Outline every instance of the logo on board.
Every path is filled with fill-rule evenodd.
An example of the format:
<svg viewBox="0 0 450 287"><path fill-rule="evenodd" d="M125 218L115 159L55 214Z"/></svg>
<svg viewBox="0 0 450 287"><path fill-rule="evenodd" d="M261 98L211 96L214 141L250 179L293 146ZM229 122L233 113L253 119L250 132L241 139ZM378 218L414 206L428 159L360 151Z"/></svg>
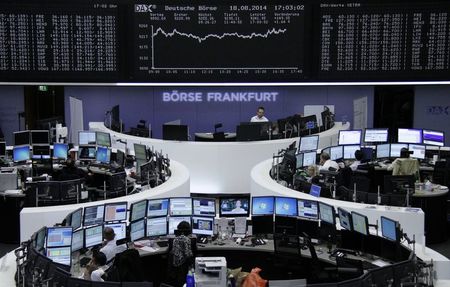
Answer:
<svg viewBox="0 0 450 287"><path fill-rule="evenodd" d="M232 102L276 102L279 93L274 91L252 91L222 92L209 92L191 91L187 92L183 91L173 90L169 92L162 92L162 101L165 102L215 102L219 103Z"/></svg>
<svg viewBox="0 0 450 287"><path fill-rule="evenodd" d="M426 109L426 114L429 115L450 115L450 106L427 106Z"/></svg>

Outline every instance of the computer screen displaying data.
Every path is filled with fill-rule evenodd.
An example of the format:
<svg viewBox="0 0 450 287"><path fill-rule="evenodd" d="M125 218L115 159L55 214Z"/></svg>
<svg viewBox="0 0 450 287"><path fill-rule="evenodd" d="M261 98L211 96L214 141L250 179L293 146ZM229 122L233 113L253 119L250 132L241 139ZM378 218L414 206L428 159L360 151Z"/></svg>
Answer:
<svg viewBox="0 0 450 287"><path fill-rule="evenodd" d="M351 231L352 229L351 213L341 208L338 208L338 214L341 227L342 227L347 230Z"/></svg>
<svg viewBox="0 0 450 287"><path fill-rule="evenodd" d="M215 203L215 199L205 198L194 198L192 199L193 209L193 215L206 216L213 216L213 218L216 214Z"/></svg>
<svg viewBox="0 0 450 287"><path fill-rule="evenodd" d="M409 144L408 147L409 151L413 153L409 156L412 158L423 159L425 159L426 146L424 145L413 144Z"/></svg>
<svg viewBox="0 0 450 287"><path fill-rule="evenodd" d="M273 214L274 210L274 197L269 196L267 197L252 197L252 215L269 215Z"/></svg>
<svg viewBox="0 0 450 287"><path fill-rule="evenodd" d="M72 237L72 252L82 249L84 246L84 229L79 229L81 230L75 231L73 232Z"/></svg>
<svg viewBox="0 0 450 287"><path fill-rule="evenodd" d="M299 151L301 152L308 151L317 150L319 141L319 136L317 135L312 135L314 136L309 136L301 137L300 140Z"/></svg>
<svg viewBox="0 0 450 287"><path fill-rule="evenodd" d="M70 246L68 247L59 247L47 248L46 251L46 256L54 262L57 263L69 266L71 265L71 248Z"/></svg>
<svg viewBox="0 0 450 287"><path fill-rule="evenodd" d="M369 143L383 143L388 141L388 129L365 129L364 142Z"/></svg>
<svg viewBox="0 0 450 287"><path fill-rule="evenodd" d="M388 158L390 155L390 144L380 144L382 145L377 145L376 150L376 156L378 159L383 158Z"/></svg>
<svg viewBox="0 0 450 287"><path fill-rule="evenodd" d="M130 223L130 240L133 242L143 238L146 236L145 229L145 221L146 220L143 219Z"/></svg>
<svg viewBox="0 0 450 287"><path fill-rule="evenodd" d="M85 207L84 212L84 217L83 226L87 226L101 224L103 223L104 211L104 205L96 205L98 206L93 206Z"/></svg>
<svg viewBox="0 0 450 287"><path fill-rule="evenodd" d="M79 145L95 145L96 143L96 134L95 132L85 131L80 131L79 134Z"/></svg>
<svg viewBox="0 0 450 287"><path fill-rule="evenodd" d="M54 247L71 246L72 236L72 227L50 227L48 228L47 229L47 247Z"/></svg>
<svg viewBox="0 0 450 287"><path fill-rule="evenodd" d="M15 146L13 149L13 161L16 162L20 162L30 160L30 148L27 144L26 146Z"/></svg>
<svg viewBox="0 0 450 287"><path fill-rule="evenodd" d="M330 159L335 161L336 160L342 159L344 156L344 147L342 146L332 146L331 148L330 146L329 156L330 154Z"/></svg>
<svg viewBox="0 0 450 287"><path fill-rule="evenodd" d="M319 219L318 202L309 200L299 199L298 200L298 216L303 218L314 219Z"/></svg>
<svg viewBox="0 0 450 287"><path fill-rule="evenodd" d="M68 145L66 144L58 143L54 143L53 146L53 158L58 159L66 160L68 156Z"/></svg>
<svg viewBox="0 0 450 287"><path fill-rule="evenodd" d="M96 161L100 163L109 164L110 162L111 152L109 148L105 147L99 147L101 146L97 147L96 156Z"/></svg>
<svg viewBox="0 0 450 287"><path fill-rule="evenodd" d="M343 158L346 159L355 159L355 152L356 150L360 150L360 146L358 145L345 145L343 149Z"/></svg>
<svg viewBox="0 0 450 287"><path fill-rule="evenodd" d="M399 128L398 131L398 143L407 143L418 144L422 143L422 130L418 129L409 129Z"/></svg>
<svg viewBox="0 0 450 287"><path fill-rule="evenodd" d="M115 240L121 240L126 238L126 223L124 222L120 223L115 223L105 224L104 227L109 227L113 229L115 234Z"/></svg>
<svg viewBox="0 0 450 287"><path fill-rule="evenodd" d="M338 145L360 145L361 143L361 135L362 131L360 130L340 130L339 133L338 141Z"/></svg>
<svg viewBox="0 0 450 287"><path fill-rule="evenodd" d="M310 188L310 190L309 194L316 197L320 197L321 191L321 186L313 184L312 184Z"/></svg>
<svg viewBox="0 0 450 287"><path fill-rule="evenodd" d="M192 219L192 233L198 235L214 236L213 235L214 221L214 218L206 217L199 217L193 216Z"/></svg>
<svg viewBox="0 0 450 287"><path fill-rule="evenodd" d="M101 244L103 240L103 226L101 225L100 225L88 228L85 229L85 247L87 248Z"/></svg>
<svg viewBox="0 0 450 287"><path fill-rule="evenodd" d="M296 198L282 197L275 197L275 214L277 215L292 216L297 216L297 200Z"/></svg>
<svg viewBox="0 0 450 287"><path fill-rule="evenodd" d="M163 236L168 234L168 228L167 217L163 216L165 217L161 217L149 218L147 220L147 227L146 232L147 230L147 236L150 237Z"/></svg>
<svg viewBox="0 0 450 287"><path fill-rule="evenodd" d="M127 202L118 202L116 203L111 203L105 204L105 206L104 211L105 209L104 220L105 222L118 221L122 221L126 220L127 216Z"/></svg>
<svg viewBox="0 0 450 287"><path fill-rule="evenodd" d="M169 203L169 199L157 199L153 200L148 200L147 213L147 217L167 216L168 212Z"/></svg>
<svg viewBox="0 0 450 287"><path fill-rule="evenodd" d="M172 216L188 216L192 215L192 199L190 198L170 198L170 204L169 215Z"/></svg>
<svg viewBox="0 0 450 287"><path fill-rule="evenodd" d="M134 221L144 218L146 216L147 206L147 200L141 200L143 201L136 202L131 204L130 209L130 220L131 222Z"/></svg>
<svg viewBox="0 0 450 287"><path fill-rule="evenodd" d="M361 214L355 212L351 212L353 228L354 231L360 233L364 235L368 235L369 234L369 230L368 221L367 217Z"/></svg>
<svg viewBox="0 0 450 287"><path fill-rule="evenodd" d="M403 144L397 143L399 144L391 144L390 147L390 157L395 158L396 158L400 157L401 149L404 148L408 149L408 144Z"/></svg>
<svg viewBox="0 0 450 287"><path fill-rule="evenodd" d="M309 166L317 164L316 163L316 157L317 155L316 151L312 151L314 152L305 152L303 155L303 166L305 167Z"/></svg>
<svg viewBox="0 0 450 287"><path fill-rule="evenodd" d="M303 162L303 155L304 157L303 153L300 153L296 154L296 169L300 169L300 168L304 167Z"/></svg>
<svg viewBox="0 0 450 287"><path fill-rule="evenodd" d="M386 217L382 216L381 217L381 228L382 236L392 241L396 241L399 239L397 225L398 227L398 223L395 221Z"/></svg>
<svg viewBox="0 0 450 287"><path fill-rule="evenodd" d="M107 147L111 147L111 142L110 135L109 133L101 132L96 132L96 144L99 146Z"/></svg>
<svg viewBox="0 0 450 287"><path fill-rule="evenodd" d="M320 202L319 203L319 208L320 220L333 225L335 224L335 214L334 207L330 205Z"/></svg>
<svg viewBox="0 0 450 287"><path fill-rule="evenodd" d="M169 217L168 224L168 234L175 234L175 231L180 223L184 221L189 222L187 223L191 224L191 217L189 216L184 216L182 217Z"/></svg>
<svg viewBox="0 0 450 287"><path fill-rule="evenodd" d="M427 145L444 146L445 143L444 132L440 131L426 130L425 128L423 131L423 144Z"/></svg>

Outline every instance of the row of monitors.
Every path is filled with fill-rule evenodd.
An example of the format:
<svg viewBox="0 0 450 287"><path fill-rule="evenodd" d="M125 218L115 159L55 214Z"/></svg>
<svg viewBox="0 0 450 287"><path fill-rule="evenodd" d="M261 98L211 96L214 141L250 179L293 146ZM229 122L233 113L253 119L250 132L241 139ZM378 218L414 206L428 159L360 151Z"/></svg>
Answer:
<svg viewBox="0 0 450 287"><path fill-rule="evenodd" d="M398 136L397 141L398 143L417 144L424 144L429 145L444 146L445 143L444 132L440 131L431 130L425 129L416 129L398 128ZM362 130L340 130L338 138L338 145L361 145L362 137ZM365 129L364 136L364 143L383 143L388 142L388 129L387 128L383 129Z"/></svg>
<svg viewBox="0 0 450 287"><path fill-rule="evenodd" d="M14 142L14 146L23 145L46 144L50 144L49 131L47 130L27 130L23 131L13 132Z"/></svg>
<svg viewBox="0 0 450 287"><path fill-rule="evenodd" d="M94 145L106 147L111 147L111 141L110 134L105 132L82 131L79 131L78 138L78 143L80 146L85 145Z"/></svg>
<svg viewBox="0 0 450 287"><path fill-rule="evenodd" d="M38 145L36 144L31 146L31 150L29 145L14 146L13 151L13 162L21 162L26 161L32 159L48 159L52 158L55 159L66 160L68 155L68 145L63 143L53 143L53 149L51 149L51 146L47 144L42 144Z"/></svg>

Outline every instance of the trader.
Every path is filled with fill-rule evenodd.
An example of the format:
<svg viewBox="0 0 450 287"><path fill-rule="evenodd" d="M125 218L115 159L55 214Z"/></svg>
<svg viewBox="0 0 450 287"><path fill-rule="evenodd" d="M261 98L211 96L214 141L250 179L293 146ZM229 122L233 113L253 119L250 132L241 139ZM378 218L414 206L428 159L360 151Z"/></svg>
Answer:
<svg viewBox="0 0 450 287"><path fill-rule="evenodd" d="M257 114L251 118L250 122L266 122L270 121L264 116L265 111L264 107L260 106L257 110Z"/></svg>
<svg viewBox="0 0 450 287"><path fill-rule="evenodd" d="M107 261L107 263L111 262L112 259L114 259L115 255L120 252L123 251L117 244L115 237L114 229L110 227L105 227L103 231L103 235L105 240L103 244L103 247L99 250L102 252L106 255Z"/></svg>
<svg viewBox="0 0 450 287"><path fill-rule="evenodd" d="M86 178L86 173L82 170L78 168L75 166L75 162L72 158L68 158L64 167L59 172L56 176L57 179L61 181L69 180L80 179Z"/></svg>
<svg viewBox="0 0 450 287"><path fill-rule="evenodd" d="M339 166L338 163L330 159L330 155L328 153L324 152L322 152L320 156L320 170L330 170L331 167L331 170L335 171L339 170Z"/></svg>
<svg viewBox="0 0 450 287"><path fill-rule="evenodd" d="M358 166L362 164L362 161L364 157L364 153L360 150L356 150L354 155L356 160L349 166L352 170L353 171L355 171L358 167Z"/></svg>

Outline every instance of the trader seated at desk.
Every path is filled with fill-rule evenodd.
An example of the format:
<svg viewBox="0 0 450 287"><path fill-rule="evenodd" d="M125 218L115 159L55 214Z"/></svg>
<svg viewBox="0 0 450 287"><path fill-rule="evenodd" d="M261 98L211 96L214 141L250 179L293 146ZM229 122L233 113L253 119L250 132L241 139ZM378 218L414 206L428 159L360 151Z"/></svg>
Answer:
<svg viewBox="0 0 450 287"><path fill-rule="evenodd" d="M330 155L328 153L324 152L322 152L320 156L320 160L319 164L320 166L319 170L330 170L331 167L333 171L337 171L340 168L337 162L330 159Z"/></svg>
<svg viewBox="0 0 450 287"><path fill-rule="evenodd" d="M362 164L362 161L364 157L364 153L359 149L355 151L355 161L349 166L353 172L354 171L358 168L358 166Z"/></svg>
<svg viewBox="0 0 450 287"><path fill-rule="evenodd" d="M107 262L106 255L102 252L94 250L93 253L91 261L86 265L86 268L83 275L83 279L87 280L96 281L104 281L101 277L105 272L103 268L102 267L106 265Z"/></svg>
<svg viewBox="0 0 450 287"><path fill-rule="evenodd" d="M387 170L392 170L392 175L415 175L417 179L418 177L419 179L419 170L420 168L419 161L416 159L408 157L410 156L410 151L406 148L402 148L400 152L400 158L395 159L390 166L388 166Z"/></svg>
<svg viewBox="0 0 450 287"><path fill-rule="evenodd" d="M87 175L84 171L80 169L75 166L75 162L72 158L68 158L66 162L66 164L56 175L55 173L55 178L60 181L79 179L85 178Z"/></svg>
<svg viewBox="0 0 450 287"><path fill-rule="evenodd" d="M116 254L121 252L125 249L121 247L123 246L118 246L115 238L116 234L114 233L114 229L110 227L105 227L103 231L103 235L105 240L103 246L100 250L100 252L102 252L106 255L107 261L107 263L110 263L114 258Z"/></svg>
<svg viewBox="0 0 450 287"><path fill-rule="evenodd" d="M264 107L260 106L257 110L257 114L251 118L250 122L266 122L270 121L264 116L265 111Z"/></svg>

